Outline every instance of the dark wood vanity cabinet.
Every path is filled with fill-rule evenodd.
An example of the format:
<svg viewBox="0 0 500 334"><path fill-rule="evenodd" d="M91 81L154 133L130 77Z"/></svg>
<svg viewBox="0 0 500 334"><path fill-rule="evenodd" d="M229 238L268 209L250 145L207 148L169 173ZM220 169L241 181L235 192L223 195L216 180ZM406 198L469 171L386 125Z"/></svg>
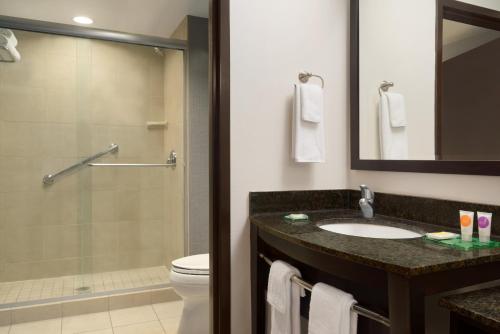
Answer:
<svg viewBox="0 0 500 334"><path fill-rule="evenodd" d="M480 261L468 265L449 264L426 268L420 275L418 270L406 271L402 268L393 268L389 271L381 267L379 263L372 263L367 259L365 263L359 259L333 249L329 251L312 241L304 241L305 237L298 237L301 233L294 231L287 233L277 226L266 225L266 220L254 216L251 220L251 250L252 310L253 334L265 334L266 320L266 300L265 295L269 270L269 266L258 254L262 254L272 260L282 259L299 269L304 280L312 283L323 282L353 294L359 305L390 318L390 328L359 315L358 333L425 334L425 297L431 295L493 280L500 279L500 266L498 262ZM309 297L301 300L301 316L308 317Z"/></svg>

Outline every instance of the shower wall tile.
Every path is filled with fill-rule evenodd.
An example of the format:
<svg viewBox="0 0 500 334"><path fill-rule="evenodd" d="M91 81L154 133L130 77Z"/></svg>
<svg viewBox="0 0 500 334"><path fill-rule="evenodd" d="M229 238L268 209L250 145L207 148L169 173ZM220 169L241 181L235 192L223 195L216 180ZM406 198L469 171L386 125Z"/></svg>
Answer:
<svg viewBox="0 0 500 334"><path fill-rule="evenodd" d="M0 84L0 118L6 121L29 122L41 122L45 120L47 107L47 97L43 88L39 87L13 85L9 84Z"/></svg>

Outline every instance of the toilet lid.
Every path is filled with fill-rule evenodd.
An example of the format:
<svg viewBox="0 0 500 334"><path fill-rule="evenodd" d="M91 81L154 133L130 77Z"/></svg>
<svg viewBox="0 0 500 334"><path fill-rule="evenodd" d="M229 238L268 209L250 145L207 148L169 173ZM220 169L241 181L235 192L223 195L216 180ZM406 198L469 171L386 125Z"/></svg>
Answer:
<svg viewBox="0 0 500 334"><path fill-rule="evenodd" d="M209 254L201 254L180 258L172 261L172 270L178 273L184 274L197 275L209 275Z"/></svg>

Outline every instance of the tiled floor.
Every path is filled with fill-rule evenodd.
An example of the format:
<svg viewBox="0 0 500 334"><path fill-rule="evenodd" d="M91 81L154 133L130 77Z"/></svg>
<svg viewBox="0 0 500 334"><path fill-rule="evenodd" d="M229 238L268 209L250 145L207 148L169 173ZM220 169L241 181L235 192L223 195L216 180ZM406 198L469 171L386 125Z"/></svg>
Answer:
<svg viewBox="0 0 500 334"><path fill-rule="evenodd" d="M66 276L51 278L0 283L0 304L6 304L55 298L73 296L83 294L112 291L135 288L147 287L156 285L169 283L169 276L168 269L162 265L157 267L153 267L82 275ZM83 291L77 289L83 286L90 288Z"/></svg>
<svg viewBox="0 0 500 334"><path fill-rule="evenodd" d="M0 327L0 334L113 334L176 334L182 310L182 301L175 301L165 303L142 306L115 310L107 312L96 313L32 322L23 323L5 327Z"/></svg>

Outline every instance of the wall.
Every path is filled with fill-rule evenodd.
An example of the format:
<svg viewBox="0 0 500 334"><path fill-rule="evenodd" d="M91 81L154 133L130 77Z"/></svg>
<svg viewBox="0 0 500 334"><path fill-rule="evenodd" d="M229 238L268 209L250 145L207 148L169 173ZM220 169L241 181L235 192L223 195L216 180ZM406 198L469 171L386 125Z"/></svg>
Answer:
<svg viewBox="0 0 500 334"><path fill-rule="evenodd" d="M184 56L184 52L176 50L164 50L165 57L164 76L164 94L165 114L164 118L169 123L164 138L164 157L168 156L171 150L175 150L177 154L177 168L166 170L165 185L165 211L166 219L164 243L166 254L165 264L169 265L171 261L184 256L185 252L185 239L186 235L185 222L185 212L184 208L185 204L186 153L185 146L185 78L184 73L185 69ZM184 19L177 28L171 37L186 40L187 38L187 19Z"/></svg>
<svg viewBox="0 0 500 334"><path fill-rule="evenodd" d="M143 0L139 1L131 0L74 0L70 1L64 0L18 0L14 1L8 0L0 0L0 11L3 15L68 24L75 24L71 19L76 15L85 15L91 17L94 21L93 27L101 29L128 32L138 34L169 37L184 18L189 15L208 17L209 0Z"/></svg>
<svg viewBox="0 0 500 334"><path fill-rule="evenodd" d="M209 253L209 218L210 209L209 205L210 191L209 177L210 131L209 107L208 50L208 19L197 17L187 16L187 33L188 45L187 60L188 66L186 75L188 82L188 105L187 114L188 122L186 139L189 154L187 168L189 193L187 206L189 237L187 250L189 254Z"/></svg>
<svg viewBox="0 0 500 334"><path fill-rule="evenodd" d="M250 191L305 189L327 189L344 188L346 184L347 150L347 106L348 0L282 0L270 1L258 0L254 1L231 1L231 142L231 278L232 301L231 314L232 332L240 334L250 333L250 289L248 197ZM325 80L326 163L298 165L292 162L290 156L291 103L294 83L298 82L297 75L303 69L322 75Z"/></svg>
<svg viewBox="0 0 500 334"><path fill-rule="evenodd" d="M165 264L164 229L165 222L164 201L164 169L129 169L101 168L85 169L62 178L51 186L42 186L42 176L67 166L82 158L106 148L112 141L120 145L120 153L100 159L109 162L160 162L165 160L164 143L164 130L146 130L145 121L164 118L163 57L157 55L148 47L16 31L22 56L22 62L12 64L0 63L0 205L1 251L0 280L16 280L88 272Z"/></svg>
<svg viewBox="0 0 500 334"><path fill-rule="evenodd" d="M382 0L374 1L360 0L360 49L359 107L360 121L360 156L364 159L380 159L378 108L379 95L378 88L383 80L394 82L395 86L389 91L404 94L408 124L407 128L408 140L408 155L410 159L435 159L434 148L435 45L435 0L416 1L412 0Z"/></svg>

